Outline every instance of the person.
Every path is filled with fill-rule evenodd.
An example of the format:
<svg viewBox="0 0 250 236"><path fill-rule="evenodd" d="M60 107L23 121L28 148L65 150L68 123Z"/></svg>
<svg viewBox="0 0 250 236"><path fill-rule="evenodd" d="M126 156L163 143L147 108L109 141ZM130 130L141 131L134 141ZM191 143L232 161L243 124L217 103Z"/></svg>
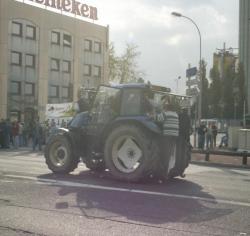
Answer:
<svg viewBox="0 0 250 236"><path fill-rule="evenodd" d="M162 144L162 148L163 152L161 156L163 165L162 166L162 170L158 170L162 173L158 173L160 178L164 177L163 178L167 177L168 171L172 166L169 166L170 160L173 155L175 155L175 151L177 142L177 138L179 135L179 118L177 113L174 109L170 102L170 97L166 96L162 97L163 103L163 107L162 112L157 113L156 116L156 122L161 125L163 135ZM166 172L166 166L168 170Z"/></svg>
<svg viewBox="0 0 250 236"><path fill-rule="evenodd" d="M43 137L42 127L39 122L39 118L37 118L37 120L33 122L33 125L31 125L35 128L33 128L32 139L32 145L33 151L35 151L37 144L40 152L42 149L42 135Z"/></svg>
<svg viewBox="0 0 250 236"><path fill-rule="evenodd" d="M216 147L216 139L218 132L218 131L217 127L215 123L213 123L212 128L212 139L213 147Z"/></svg>
<svg viewBox="0 0 250 236"><path fill-rule="evenodd" d="M228 130L223 137L222 135L221 141L219 147L220 148L224 146L225 147L229 146L228 145Z"/></svg>
<svg viewBox="0 0 250 236"><path fill-rule="evenodd" d="M204 149L205 139L206 126L205 125L203 122L201 122L199 127L198 128L198 148L200 149Z"/></svg>
<svg viewBox="0 0 250 236"><path fill-rule="evenodd" d="M4 148L4 136L3 127L4 121L5 120L1 119L0 124L0 144L1 148Z"/></svg>
<svg viewBox="0 0 250 236"><path fill-rule="evenodd" d="M67 124L64 119L62 119L61 126L61 128L67 128Z"/></svg>
<svg viewBox="0 0 250 236"><path fill-rule="evenodd" d="M12 124L12 131L11 129L13 141L13 146L14 148L18 148L19 146L19 139L18 141L19 137L19 123L16 121L15 120Z"/></svg>
<svg viewBox="0 0 250 236"><path fill-rule="evenodd" d="M23 140L23 127L24 127L23 123L19 122L19 131L18 135L19 141L19 146L22 147L24 143Z"/></svg>
<svg viewBox="0 0 250 236"><path fill-rule="evenodd" d="M211 124L209 124L207 129L206 130L206 149L209 149L213 147L212 138L212 131Z"/></svg>
<svg viewBox="0 0 250 236"><path fill-rule="evenodd" d="M54 119L52 119L50 125L50 132L48 133L53 134L55 132L56 128L57 128L56 123Z"/></svg>

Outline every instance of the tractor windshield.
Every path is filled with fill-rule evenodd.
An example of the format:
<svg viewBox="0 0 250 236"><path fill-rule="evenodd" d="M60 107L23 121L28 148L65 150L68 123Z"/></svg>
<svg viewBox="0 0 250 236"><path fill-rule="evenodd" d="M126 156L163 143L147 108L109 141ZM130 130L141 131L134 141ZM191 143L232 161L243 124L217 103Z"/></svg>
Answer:
<svg viewBox="0 0 250 236"><path fill-rule="evenodd" d="M111 87L101 86L99 89L94 102L91 112L94 120L98 123L105 123L109 121L118 115L120 110L120 89Z"/></svg>

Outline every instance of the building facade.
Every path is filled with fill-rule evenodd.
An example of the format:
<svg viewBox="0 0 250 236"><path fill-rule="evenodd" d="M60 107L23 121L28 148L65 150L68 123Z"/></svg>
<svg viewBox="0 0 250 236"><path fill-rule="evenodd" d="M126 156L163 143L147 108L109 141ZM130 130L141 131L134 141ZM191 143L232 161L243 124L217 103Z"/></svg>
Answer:
<svg viewBox="0 0 250 236"><path fill-rule="evenodd" d="M42 119L45 117L45 108L47 103L62 103L76 101L79 87L83 86L89 88L97 87L100 84L106 83L108 79L108 49L109 31L108 27L102 26L60 13L51 11L42 7L38 7L14 0L5 0L0 2L0 118L8 118L24 120L36 114Z"/></svg>
<svg viewBox="0 0 250 236"><path fill-rule="evenodd" d="M239 23L239 60L243 65L245 76L245 83L247 102L247 109L248 115L250 112L250 1L248 0L240 0L240 4Z"/></svg>

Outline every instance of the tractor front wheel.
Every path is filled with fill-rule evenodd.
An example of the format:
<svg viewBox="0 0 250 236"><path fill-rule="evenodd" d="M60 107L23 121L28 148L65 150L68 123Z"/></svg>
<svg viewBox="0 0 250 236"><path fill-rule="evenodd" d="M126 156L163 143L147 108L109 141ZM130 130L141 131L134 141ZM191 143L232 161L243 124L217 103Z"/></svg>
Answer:
<svg viewBox="0 0 250 236"><path fill-rule="evenodd" d="M46 163L48 167L52 172L60 174L67 174L71 172L76 168L77 168L79 162L79 158L76 158L73 153L72 146L68 138L61 134L59 134L52 137L47 144L45 148L45 155Z"/></svg>

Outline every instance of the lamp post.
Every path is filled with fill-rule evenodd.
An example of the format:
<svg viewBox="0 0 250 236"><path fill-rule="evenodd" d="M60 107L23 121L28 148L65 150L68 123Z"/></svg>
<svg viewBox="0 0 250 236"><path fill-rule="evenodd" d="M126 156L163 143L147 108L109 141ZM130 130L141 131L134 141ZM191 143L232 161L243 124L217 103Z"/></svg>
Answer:
<svg viewBox="0 0 250 236"><path fill-rule="evenodd" d="M187 20L191 21L194 26L195 26L198 32L199 36L199 72L200 88L199 100L198 113L198 119L199 121L202 117L202 95L203 85L202 76L201 59L202 55L201 57L202 49L201 51L202 46L201 41L201 34L199 29L197 25L191 18L181 14L182 13L175 12L170 13L173 15L173 16L186 18Z"/></svg>

